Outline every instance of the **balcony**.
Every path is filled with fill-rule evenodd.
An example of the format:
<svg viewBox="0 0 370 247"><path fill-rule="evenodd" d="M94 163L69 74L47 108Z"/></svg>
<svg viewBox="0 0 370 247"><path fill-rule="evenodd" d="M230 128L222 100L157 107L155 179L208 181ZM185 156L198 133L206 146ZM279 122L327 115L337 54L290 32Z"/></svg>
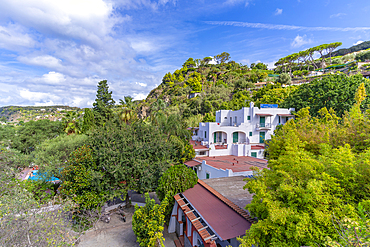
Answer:
<svg viewBox="0 0 370 247"><path fill-rule="evenodd" d="M259 130L270 130L272 127L271 123L258 123L260 124L256 124L256 129Z"/></svg>

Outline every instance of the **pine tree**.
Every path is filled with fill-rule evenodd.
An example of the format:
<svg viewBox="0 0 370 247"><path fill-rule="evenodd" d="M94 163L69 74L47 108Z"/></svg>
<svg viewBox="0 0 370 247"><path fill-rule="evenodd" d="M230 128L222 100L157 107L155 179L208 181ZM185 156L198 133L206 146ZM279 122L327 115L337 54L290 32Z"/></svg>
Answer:
<svg viewBox="0 0 370 247"><path fill-rule="evenodd" d="M86 132L94 126L94 116L93 111L89 108L85 108L84 113L82 128L82 130L84 133Z"/></svg>
<svg viewBox="0 0 370 247"><path fill-rule="evenodd" d="M115 102L112 97L112 92L109 92L109 87L107 83L107 80L103 80L98 83L98 88L95 102L93 104L93 112L95 119L95 124L100 125L101 125L108 120L112 118L113 114L113 113L112 109L115 103Z"/></svg>

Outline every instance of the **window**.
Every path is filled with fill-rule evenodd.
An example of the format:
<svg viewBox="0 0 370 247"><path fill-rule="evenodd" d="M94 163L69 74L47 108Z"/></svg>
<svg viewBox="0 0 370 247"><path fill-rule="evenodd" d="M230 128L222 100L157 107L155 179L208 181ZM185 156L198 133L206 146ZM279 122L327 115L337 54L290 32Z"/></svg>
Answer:
<svg viewBox="0 0 370 247"><path fill-rule="evenodd" d="M253 157L257 158L257 152L251 152L251 157Z"/></svg>
<svg viewBox="0 0 370 247"><path fill-rule="evenodd" d="M252 136L252 132L249 132L249 136Z"/></svg>
<svg viewBox="0 0 370 247"><path fill-rule="evenodd" d="M237 116L235 116L234 119L234 124L237 124Z"/></svg>
<svg viewBox="0 0 370 247"><path fill-rule="evenodd" d="M206 155L206 152L205 151L201 151L200 150L199 155Z"/></svg>
<svg viewBox="0 0 370 247"><path fill-rule="evenodd" d="M209 179L210 177L210 173L207 172L206 175L206 179Z"/></svg>
<svg viewBox="0 0 370 247"><path fill-rule="evenodd" d="M250 120L250 116L247 116L247 120Z"/></svg>
<svg viewBox="0 0 370 247"><path fill-rule="evenodd" d="M205 132L205 138L207 138L207 132L205 130L204 134Z"/></svg>

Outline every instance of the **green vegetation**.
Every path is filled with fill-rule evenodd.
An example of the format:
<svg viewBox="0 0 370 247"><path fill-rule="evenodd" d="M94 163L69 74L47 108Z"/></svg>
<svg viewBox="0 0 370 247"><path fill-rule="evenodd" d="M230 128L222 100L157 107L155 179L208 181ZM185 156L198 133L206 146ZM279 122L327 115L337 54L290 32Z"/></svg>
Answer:
<svg viewBox="0 0 370 247"><path fill-rule="evenodd" d="M137 240L142 247L155 247L159 246L164 247L164 239L162 233L164 229L165 210L168 204L168 200L166 196L162 201L160 205L156 204L154 199L150 199L149 195L147 192L145 195L145 201L146 205L142 207L135 205L135 212L132 219L132 228L134 232L137 237Z"/></svg>
<svg viewBox="0 0 370 247"><path fill-rule="evenodd" d="M166 217L170 217L171 212L174 205L174 198L173 198L176 194L181 193L185 191L190 188L194 187L198 180L196 173L191 169L187 168L183 163L178 165L174 165L167 169L163 174L159 180L157 189L156 190L159 200L162 201L167 195L169 203L165 211Z"/></svg>
<svg viewBox="0 0 370 247"><path fill-rule="evenodd" d="M344 56L350 53L351 53L368 49L370 48L370 41L367 41L362 43L351 47L346 49L340 49L332 53L332 56Z"/></svg>
<svg viewBox="0 0 370 247"><path fill-rule="evenodd" d="M296 119L279 128L270 142L267 150L270 168L256 173L256 179L249 181L246 186L250 192L255 194L253 201L247 208L259 220L241 241L244 246L288 246L324 244L329 245L353 243L353 226L361 228L365 238L368 231L364 224L368 222L370 171L369 165L370 131L369 100L366 96L366 91L370 92L369 81L359 74L350 76L343 73L327 74L309 79L305 78L311 70L325 67L325 72L346 69L347 74L370 67L364 64L360 69L353 60L367 59L367 52L334 57L334 51L341 43L321 45L280 59L274 72L267 69L267 64L259 63L248 66L236 63L226 51L214 57L218 64L209 64L212 58L195 59L190 58L177 70L164 76L161 84L142 101L134 101L132 97L126 96L115 105L107 80L98 82L96 99L92 109L83 109L64 107L2 107L1 120L7 124L0 126L0 181L4 186L0 188L0 214L6 217L7 226L0 223L0 245L6 245L12 240L17 246L32 245L37 241L50 245L72 244L81 231L90 227L99 219L102 204L115 197L128 198L128 189L143 193L157 191L161 205L157 205L147 197L147 206L136 210L133 221L133 227L141 246L159 245L163 240L162 231L165 217L172 207L174 195L194 186L197 182L196 173L181 164L195 156L194 148L189 144L190 132L186 129L197 125L202 121L215 121L215 110L237 110L249 106L252 101L258 106L262 104L277 104L281 107L297 109ZM21 168L38 165L43 179L36 182L20 182L17 178ZM40 215L27 216L26 212L43 207L47 204L59 205L62 211L46 217L45 225L40 222ZM31 220L36 226L32 229L16 222L18 213L24 215L24 222ZM60 187L47 182L52 175L62 180ZM53 219L61 231L56 235L54 226L44 230ZM36 239L24 238L35 229L40 233ZM64 234L73 228L76 235L69 238ZM63 212L67 212L73 220L67 224ZM338 229L346 233L347 239L340 239ZM15 226L24 229L11 236ZM314 53L322 55L319 59L313 59ZM43 234L49 234L50 238L45 239ZM303 84L298 86L297 80Z"/></svg>
<svg viewBox="0 0 370 247"><path fill-rule="evenodd" d="M361 75L347 76L343 74L335 74L337 75L332 75L315 80L310 83L301 85L282 102L280 106L288 108L293 107L297 111L310 106L310 113L314 116L318 116L320 109L324 107L334 110L338 116L342 116L345 111L349 111L355 102L354 98L356 90L363 82L368 92L370 92L370 82ZM362 109L368 109L368 105L370 102L368 97L362 104Z"/></svg>
<svg viewBox="0 0 370 247"><path fill-rule="evenodd" d="M345 113L342 119L338 118L333 110L321 109L318 117L311 117L308 107L297 112L297 120L290 121L276 132L269 144L268 148L270 169L256 172L256 179L249 179L245 187L251 193L255 193L251 204L245 206L259 221L253 225L241 241L243 246L259 245L264 246L312 246L330 241L343 241L336 227L335 218L340 223L361 222L365 215L356 209L362 205L369 205L370 193L370 163L369 142L370 135L367 127L370 123L369 114L361 112L361 104L365 99L365 85L361 83L355 96L355 102L350 111ZM351 233L352 229L347 229L347 233Z"/></svg>

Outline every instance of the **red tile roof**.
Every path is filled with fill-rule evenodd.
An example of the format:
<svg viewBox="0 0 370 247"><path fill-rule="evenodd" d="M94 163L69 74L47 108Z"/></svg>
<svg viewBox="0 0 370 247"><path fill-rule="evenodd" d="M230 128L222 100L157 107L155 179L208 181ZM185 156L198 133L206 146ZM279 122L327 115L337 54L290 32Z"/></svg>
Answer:
<svg viewBox="0 0 370 247"><path fill-rule="evenodd" d="M266 168L267 168L267 160L252 157L248 156L233 156L230 155L226 156L204 157L197 157L197 160L201 161L205 160L206 164L218 169L224 169L222 170L230 169L234 172L238 172L249 171L251 170L251 167L256 167L261 169Z"/></svg>
<svg viewBox="0 0 370 247"><path fill-rule="evenodd" d="M193 146L194 150L209 150L209 148L200 144L202 143L198 141L189 140L191 141L189 141L192 146Z"/></svg>
<svg viewBox="0 0 370 247"><path fill-rule="evenodd" d="M277 114L279 116L288 117L292 117L295 115L289 114Z"/></svg>
<svg viewBox="0 0 370 247"><path fill-rule="evenodd" d="M272 114L266 113L256 113L256 115L261 116L274 116Z"/></svg>
<svg viewBox="0 0 370 247"><path fill-rule="evenodd" d="M227 149L227 145L215 145L215 149Z"/></svg>
<svg viewBox="0 0 370 247"><path fill-rule="evenodd" d="M248 214L226 198L221 195L217 196L215 195L216 191L211 192L212 188L205 184L198 181L198 184L182 193L182 194L190 203L207 223L223 240L225 240L244 235L246 231L250 228L252 223L248 219ZM204 231L205 235L209 235L208 231Z"/></svg>
<svg viewBox="0 0 370 247"><path fill-rule="evenodd" d="M258 150L265 149L265 146L263 145L252 145L251 148L251 150Z"/></svg>
<svg viewBox="0 0 370 247"><path fill-rule="evenodd" d="M185 162L185 166L186 165L190 167L193 167L201 164L202 163L194 160L190 160L190 161Z"/></svg>

